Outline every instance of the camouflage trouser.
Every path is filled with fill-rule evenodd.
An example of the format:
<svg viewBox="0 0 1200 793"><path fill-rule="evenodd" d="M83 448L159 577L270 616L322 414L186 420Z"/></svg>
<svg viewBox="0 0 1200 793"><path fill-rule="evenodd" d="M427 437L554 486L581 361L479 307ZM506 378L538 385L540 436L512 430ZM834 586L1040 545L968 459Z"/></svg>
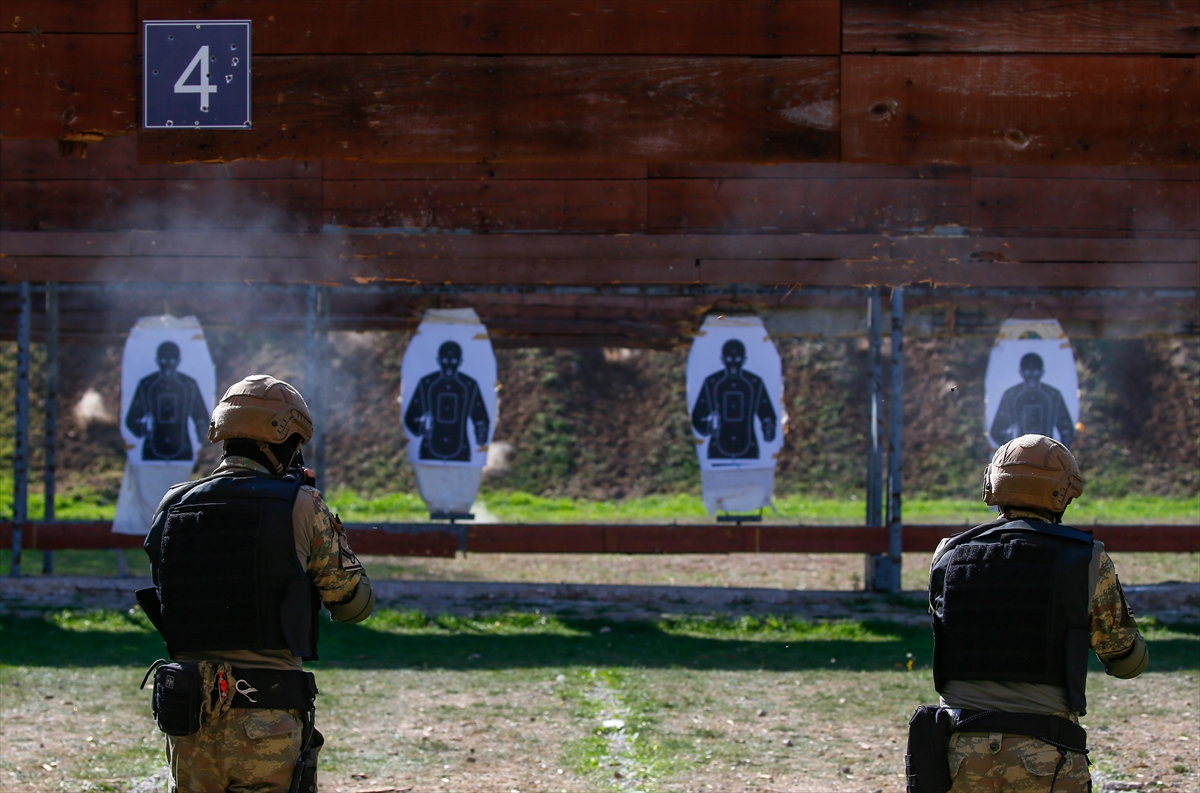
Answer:
<svg viewBox="0 0 1200 793"><path fill-rule="evenodd" d="M171 774L171 793L287 793L301 748L303 716L295 710L232 708L206 724L195 734L182 737L167 736L167 753Z"/></svg>
<svg viewBox="0 0 1200 793"><path fill-rule="evenodd" d="M1062 753L1054 746L1029 736L976 733L954 733L950 739L949 766L953 780L952 793L1047 793L1052 789L1056 793L1089 793L1092 789L1086 756L1077 752L1066 751Z"/></svg>

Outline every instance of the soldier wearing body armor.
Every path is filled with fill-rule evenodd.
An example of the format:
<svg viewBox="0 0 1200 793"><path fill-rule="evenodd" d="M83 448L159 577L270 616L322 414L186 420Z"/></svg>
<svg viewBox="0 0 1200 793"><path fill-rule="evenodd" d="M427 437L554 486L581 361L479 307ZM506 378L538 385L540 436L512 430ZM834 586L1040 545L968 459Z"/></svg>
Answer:
<svg viewBox="0 0 1200 793"><path fill-rule="evenodd" d="M413 436L421 438L418 454L419 460L469 462L472 458L471 434L478 446L486 446L489 432L489 417L477 381L459 371L463 356L461 346L454 341L447 341L440 346L438 354L439 370L421 378L404 418L405 424Z"/></svg>
<svg viewBox="0 0 1200 793"><path fill-rule="evenodd" d="M1051 436L1056 429L1063 444L1069 447L1073 440L1075 428L1061 392L1042 382L1045 371L1043 358L1035 353L1027 353L1021 359L1019 368L1022 382L1006 390L1003 394L990 430L991 437L999 445L1021 435L1036 434Z"/></svg>
<svg viewBox="0 0 1200 793"><path fill-rule="evenodd" d="M775 437L777 418L764 382L759 376L743 369L746 356L745 346L737 339L726 341L722 349L723 370L709 375L704 381L692 413L692 424L698 434L710 437L707 455L709 459L759 459L760 453L754 426L754 417L760 418L763 440L770 443Z"/></svg>
<svg viewBox="0 0 1200 793"><path fill-rule="evenodd" d="M370 615L375 603L369 580L351 549L339 519L329 510L300 461L300 446L312 438L312 422L304 399L291 385L264 375L253 375L230 387L213 413L208 432L210 442L224 441L223 461L209 477L171 487L159 506L145 544L156 586L138 592L138 599L165 640L172 663L156 662L153 703L157 723L166 735L172 793L203 793L245 790L313 793L316 789L316 760L323 738L314 727L315 680L302 669L302 661L316 659L320 608L324 606L335 621L358 622Z"/></svg>
<svg viewBox="0 0 1200 793"><path fill-rule="evenodd" d="M907 769L910 793L957 791L1085 793L1091 789L1085 733L1077 718L1086 712L1085 685L1089 652L1095 653L1111 676L1130 679L1145 671L1149 653L1128 606L1110 558L1091 534L1060 523L1067 505L1082 493L1083 483L1076 460L1064 445L1043 435L1024 435L999 447L985 473L984 502L1000 509L999 519L943 540L932 558L929 596L934 628L934 684L941 696L941 705L920 707L910 723Z"/></svg>

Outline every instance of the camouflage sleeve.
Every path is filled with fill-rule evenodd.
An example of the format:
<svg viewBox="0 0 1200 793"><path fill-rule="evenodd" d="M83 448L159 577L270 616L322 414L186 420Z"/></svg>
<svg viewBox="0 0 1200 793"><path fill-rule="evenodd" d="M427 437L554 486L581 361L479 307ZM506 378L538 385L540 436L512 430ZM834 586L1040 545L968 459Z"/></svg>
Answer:
<svg viewBox="0 0 1200 793"><path fill-rule="evenodd" d="M351 549L340 520L327 506L317 490L304 487L311 495L313 507L313 524L306 571L318 590L322 601L327 604L344 601L353 596L360 582L367 579L363 567Z"/></svg>
<svg viewBox="0 0 1200 793"><path fill-rule="evenodd" d="M1098 656L1119 656L1129 652L1139 635L1137 625L1131 613L1111 559L1105 551L1099 550L1100 559L1099 576L1092 603L1091 628L1091 647Z"/></svg>

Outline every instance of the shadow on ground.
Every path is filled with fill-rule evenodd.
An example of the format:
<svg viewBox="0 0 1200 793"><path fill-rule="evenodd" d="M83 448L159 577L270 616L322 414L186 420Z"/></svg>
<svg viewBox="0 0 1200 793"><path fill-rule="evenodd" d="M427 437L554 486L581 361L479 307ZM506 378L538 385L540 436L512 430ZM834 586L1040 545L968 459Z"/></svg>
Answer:
<svg viewBox="0 0 1200 793"><path fill-rule="evenodd" d="M612 666L714 670L760 669L786 671L809 669L881 671L906 667L909 657L918 669L931 663L932 639L929 628L886 623L863 623L852 638L792 637L681 634L664 623L638 622L607 624L599 621L565 620L557 623L558 632L531 630L490 633L485 631L383 630L371 627L325 623L322 628L321 659L309 668L484 670L574 666ZM48 617L0 617L0 663L13 666L81 667L100 666L143 666L167 653L160 637L135 617L114 629L111 617L102 631L67 627ZM1149 632L1152 671L1200 669L1200 625L1161 626L1151 623Z"/></svg>

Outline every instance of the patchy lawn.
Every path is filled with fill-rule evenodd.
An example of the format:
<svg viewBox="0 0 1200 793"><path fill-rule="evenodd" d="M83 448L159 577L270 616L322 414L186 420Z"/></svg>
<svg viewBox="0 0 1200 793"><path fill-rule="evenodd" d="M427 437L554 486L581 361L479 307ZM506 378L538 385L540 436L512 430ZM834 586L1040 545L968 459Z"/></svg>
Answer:
<svg viewBox="0 0 1200 793"><path fill-rule="evenodd" d="M320 758L323 791L558 791L901 790L905 723L915 705L933 700L928 629L882 623L812 623L794 619L681 617L637 623L566 620L534 612L484 618L436 617L386 610L359 626L326 625L322 661L313 664L321 690L318 719L328 743ZM146 664L163 653L161 642L137 611L0 618L0 789L17 793L54 790L159 790L163 742L149 717L149 692L136 690ZM1109 679L1096 666L1090 676L1088 726L1101 778L1164 783L1156 789L1195 790L1200 782L1200 685L1200 626L1163 626L1149 619L1145 626L1152 653L1151 671L1132 682Z"/></svg>

